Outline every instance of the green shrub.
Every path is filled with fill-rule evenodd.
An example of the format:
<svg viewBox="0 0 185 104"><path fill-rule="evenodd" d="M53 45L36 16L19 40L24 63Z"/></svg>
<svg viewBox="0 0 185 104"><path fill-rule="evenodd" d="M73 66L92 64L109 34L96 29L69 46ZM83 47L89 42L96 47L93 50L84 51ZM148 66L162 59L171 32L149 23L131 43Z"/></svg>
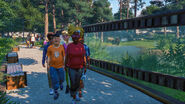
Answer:
<svg viewBox="0 0 185 104"><path fill-rule="evenodd" d="M0 91L0 104L19 104L17 103L12 101L6 96L6 92Z"/></svg>
<svg viewBox="0 0 185 104"><path fill-rule="evenodd" d="M42 39L41 41L37 41L35 42L35 46L43 47L43 43L44 41Z"/></svg>

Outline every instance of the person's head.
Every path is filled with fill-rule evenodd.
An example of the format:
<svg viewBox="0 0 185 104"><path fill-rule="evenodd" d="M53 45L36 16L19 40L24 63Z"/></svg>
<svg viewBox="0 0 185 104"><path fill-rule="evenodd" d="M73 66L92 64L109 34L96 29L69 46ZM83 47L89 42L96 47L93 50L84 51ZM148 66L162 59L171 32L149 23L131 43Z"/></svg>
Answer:
<svg viewBox="0 0 185 104"><path fill-rule="evenodd" d="M62 31L62 37L64 40L64 41L68 42L68 41L70 37L71 36L69 36L67 31Z"/></svg>
<svg viewBox="0 0 185 104"><path fill-rule="evenodd" d="M79 42L83 44L84 44L84 37L80 37Z"/></svg>
<svg viewBox="0 0 185 104"><path fill-rule="evenodd" d="M80 34L80 30L78 30L72 33L74 34L71 36L74 43L78 43L79 42Z"/></svg>
<svg viewBox="0 0 185 104"><path fill-rule="evenodd" d="M54 34L50 32L50 33L47 34L47 38L52 45L53 42L53 36Z"/></svg>
<svg viewBox="0 0 185 104"><path fill-rule="evenodd" d="M61 41L60 36L60 34L58 34L56 33L53 37L53 44L55 45L59 45L60 43L60 39Z"/></svg>

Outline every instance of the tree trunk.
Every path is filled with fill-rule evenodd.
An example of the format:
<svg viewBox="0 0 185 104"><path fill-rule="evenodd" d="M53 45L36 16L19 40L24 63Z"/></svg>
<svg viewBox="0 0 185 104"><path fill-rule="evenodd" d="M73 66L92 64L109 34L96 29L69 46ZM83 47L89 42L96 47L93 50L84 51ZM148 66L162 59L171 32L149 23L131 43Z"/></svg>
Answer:
<svg viewBox="0 0 185 104"><path fill-rule="evenodd" d="M127 10L127 20L129 17L130 6L129 2L130 4L130 0L127 1L127 7L128 5Z"/></svg>
<svg viewBox="0 0 185 104"><path fill-rule="evenodd" d="M62 18L64 16L64 12L62 8L61 13ZM62 22L61 27L62 28L64 28L64 24Z"/></svg>
<svg viewBox="0 0 185 104"><path fill-rule="evenodd" d="M120 20L122 20L122 0L120 0Z"/></svg>
<svg viewBox="0 0 185 104"><path fill-rule="evenodd" d="M103 32L101 32L101 40L102 44L104 41L103 36Z"/></svg>
<svg viewBox="0 0 185 104"><path fill-rule="evenodd" d="M53 3L53 21L54 33L56 33L56 26L55 13L55 5Z"/></svg>
<svg viewBox="0 0 185 104"><path fill-rule="evenodd" d="M129 15L130 11L129 13L130 9L130 0L128 0L127 3L127 15L126 19L129 19ZM127 30L126 30L127 32L129 31Z"/></svg>
<svg viewBox="0 0 185 104"><path fill-rule="evenodd" d="M135 18L137 15L137 0L135 0L135 4L134 8L135 12Z"/></svg>
<svg viewBox="0 0 185 104"><path fill-rule="evenodd" d="M166 27L164 27L164 34L166 38Z"/></svg>
<svg viewBox="0 0 185 104"><path fill-rule="evenodd" d="M180 37L179 30L179 26L176 27L177 29L176 35L177 39Z"/></svg>
<svg viewBox="0 0 185 104"><path fill-rule="evenodd" d="M99 39L98 34L98 32L96 32L96 39Z"/></svg>
<svg viewBox="0 0 185 104"><path fill-rule="evenodd" d="M79 22L77 18L75 22L76 26L78 26L78 22Z"/></svg>
<svg viewBox="0 0 185 104"><path fill-rule="evenodd" d="M134 16L137 17L137 0L135 0L135 3L134 10L135 11L134 14L135 12ZM137 31L136 33L137 29L134 30L134 31L136 35L138 35L140 34L137 34Z"/></svg>
<svg viewBox="0 0 185 104"><path fill-rule="evenodd" d="M45 39L47 37L48 29L48 23L49 25L48 20L48 0L44 1L46 2L45 7Z"/></svg>
<svg viewBox="0 0 185 104"><path fill-rule="evenodd" d="M101 42L103 43L104 42L103 33L102 31L101 33ZM103 22L104 22L103 18L102 21Z"/></svg>
<svg viewBox="0 0 185 104"><path fill-rule="evenodd" d="M79 22L79 26L81 27L81 22Z"/></svg>

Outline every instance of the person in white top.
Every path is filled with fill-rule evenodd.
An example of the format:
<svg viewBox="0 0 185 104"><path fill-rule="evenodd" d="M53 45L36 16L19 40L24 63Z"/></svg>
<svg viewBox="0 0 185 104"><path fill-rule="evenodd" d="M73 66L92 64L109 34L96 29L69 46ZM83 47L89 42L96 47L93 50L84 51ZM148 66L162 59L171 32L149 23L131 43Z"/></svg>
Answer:
<svg viewBox="0 0 185 104"><path fill-rule="evenodd" d="M32 34L31 41L32 48L34 46L35 40L34 34Z"/></svg>

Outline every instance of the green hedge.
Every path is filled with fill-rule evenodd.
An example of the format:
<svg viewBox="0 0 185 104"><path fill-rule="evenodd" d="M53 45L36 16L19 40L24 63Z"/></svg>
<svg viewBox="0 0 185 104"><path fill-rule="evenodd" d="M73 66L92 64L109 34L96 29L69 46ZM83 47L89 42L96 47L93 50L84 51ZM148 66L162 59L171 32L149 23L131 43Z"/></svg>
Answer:
<svg viewBox="0 0 185 104"><path fill-rule="evenodd" d="M14 40L11 38L0 38L0 67L1 67L2 62L5 57L6 54L11 51L12 47L16 45L18 45L18 43ZM16 102L10 101L11 100L7 97L5 92L1 91L0 92L0 104L18 104ZM4 81L4 75L1 71L0 73L0 83L3 83Z"/></svg>
<svg viewBox="0 0 185 104"><path fill-rule="evenodd" d="M10 51L11 51L11 48L16 45L17 45L16 41L12 40L14 39L8 38L0 38L0 62L1 64L6 54Z"/></svg>

